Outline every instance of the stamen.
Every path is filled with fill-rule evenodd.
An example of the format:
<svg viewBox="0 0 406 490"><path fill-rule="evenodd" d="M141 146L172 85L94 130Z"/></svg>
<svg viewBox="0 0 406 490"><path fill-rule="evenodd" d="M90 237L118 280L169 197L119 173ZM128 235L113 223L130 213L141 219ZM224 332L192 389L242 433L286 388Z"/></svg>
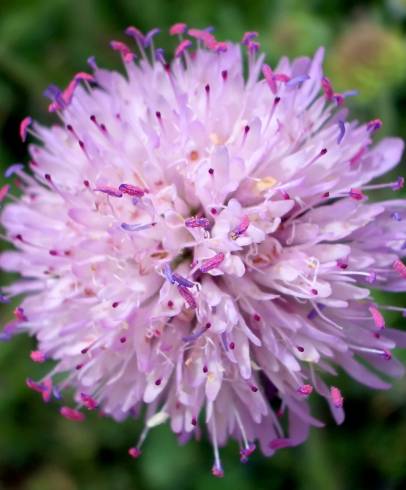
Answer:
<svg viewBox="0 0 406 490"><path fill-rule="evenodd" d="M391 218L395 221L399 222L402 221L402 218L399 212L395 212L391 213Z"/></svg>
<svg viewBox="0 0 406 490"><path fill-rule="evenodd" d="M65 418L69 420L74 421L81 422L85 420L85 415L77 410L66 406L62 406L60 410L60 414Z"/></svg>
<svg viewBox="0 0 406 490"><path fill-rule="evenodd" d="M171 26L169 30L169 34L172 36L176 35L180 35L184 34L187 28L187 25L184 23L175 23L175 24Z"/></svg>
<svg viewBox="0 0 406 490"><path fill-rule="evenodd" d="M81 394L80 392L80 398L83 404L84 405L85 405L88 410L92 410L96 409L98 405L95 399L89 395L82 392Z"/></svg>
<svg viewBox="0 0 406 490"><path fill-rule="evenodd" d="M241 235L245 233L245 232L248 228L250 224L249 216L245 215L244 215L240 223L235 229L230 232L230 237L233 241L234 240L238 239Z"/></svg>
<svg viewBox="0 0 406 490"><path fill-rule="evenodd" d="M144 34L137 28L133 26L129 26L129 27L125 29L124 33L128 36L133 38L134 40L142 45L144 45Z"/></svg>
<svg viewBox="0 0 406 490"><path fill-rule="evenodd" d="M160 29L158 28L154 28L147 32L144 38L144 47L148 48L151 44L152 46L153 37L160 33Z"/></svg>
<svg viewBox="0 0 406 490"><path fill-rule="evenodd" d="M297 86L310 79L309 75L305 74L303 74L295 77L289 80L287 80L286 85L287 87L292 88L296 87Z"/></svg>
<svg viewBox="0 0 406 490"><path fill-rule="evenodd" d="M344 121L340 120L338 122L339 130L339 134L337 140L337 144L340 144L343 138L344 138L345 132L345 125Z"/></svg>
<svg viewBox="0 0 406 490"><path fill-rule="evenodd" d="M246 463L247 463L249 458L253 453L256 449L256 445L254 443L250 443L247 447L240 449L240 462L245 464Z"/></svg>
<svg viewBox="0 0 406 490"><path fill-rule="evenodd" d="M379 119L375 119L370 121L367 123L367 131L372 133L380 129L381 128L383 124L381 120Z"/></svg>
<svg viewBox="0 0 406 490"><path fill-rule="evenodd" d="M195 300L193 296L187 287L178 284L177 288L179 292L189 306L190 308L194 309L198 308Z"/></svg>
<svg viewBox="0 0 406 490"><path fill-rule="evenodd" d="M366 197L360 189L354 189L352 188L349 192L349 197L357 201L360 201L364 199Z"/></svg>
<svg viewBox="0 0 406 490"><path fill-rule="evenodd" d="M205 273L215 268L216 268L224 261L225 257L224 253L221 252L210 258L203 261L201 266L200 267L200 271L204 273Z"/></svg>
<svg viewBox="0 0 406 490"><path fill-rule="evenodd" d="M129 48L126 44L120 41L114 41L114 40L110 42L110 44L111 48L115 51L120 52L125 63L128 63L133 61L135 57L135 55Z"/></svg>
<svg viewBox="0 0 406 490"><path fill-rule="evenodd" d="M385 320L383 316L376 306L372 305L368 308L371 314L376 327L379 329L381 329L385 328Z"/></svg>
<svg viewBox="0 0 406 490"><path fill-rule="evenodd" d="M203 217L197 218L199 217L193 217L185 220L185 226L189 228L202 228L206 230L208 230L210 226L210 222L207 218Z"/></svg>
<svg viewBox="0 0 406 490"><path fill-rule="evenodd" d="M398 259L394 261L392 266L395 271L401 276L406 279L406 267L404 263L400 260Z"/></svg>
<svg viewBox="0 0 406 490"><path fill-rule="evenodd" d="M186 50L192 46L192 42L190 40L184 39L186 40L182 40L175 50L175 57L177 58L181 56Z"/></svg>
<svg viewBox="0 0 406 490"><path fill-rule="evenodd" d="M221 463L217 439L217 431L216 422L213 414L211 418L212 424L212 440L214 455L214 463L212 469L212 475L218 478L222 478L224 476L224 472Z"/></svg>
<svg viewBox="0 0 406 490"><path fill-rule="evenodd" d="M0 202L2 202L4 200L8 193L10 189L10 186L7 184L4 185L4 186L0 188Z"/></svg>
<svg viewBox="0 0 406 490"><path fill-rule="evenodd" d="M321 83L322 89L326 98L328 101L332 101L334 96L334 92L330 81L327 77L323 76L322 79Z"/></svg>
<svg viewBox="0 0 406 490"><path fill-rule="evenodd" d="M128 453L132 458L136 459L140 457L142 453L141 450L136 447L130 447L128 451Z"/></svg>
<svg viewBox="0 0 406 490"><path fill-rule="evenodd" d="M195 286L195 284L179 274L175 273L177 272L172 272L170 265L167 263L163 266L162 270L165 277L171 284L176 284L187 288L191 288Z"/></svg>
<svg viewBox="0 0 406 490"><path fill-rule="evenodd" d="M187 336L183 336L182 339L185 342L192 342L196 340L208 330L211 326L211 324L210 323L206 323L206 325L196 332Z"/></svg>
<svg viewBox="0 0 406 490"><path fill-rule="evenodd" d="M43 363L46 361L46 357L44 353L40 351L33 351L30 353L30 357L33 362L39 363Z"/></svg>
<svg viewBox="0 0 406 490"><path fill-rule="evenodd" d="M94 75L89 74L85 72L79 72L75 75L74 79L77 81L95 82L95 78Z"/></svg>
<svg viewBox="0 0 406 490"><path fill-rule="evenodd" d="M312 386L308 384L305 384L300 387L299 387L297 391L302 395L306 396L306 397L310 395L313 391L313 387Z"/></svg>
<svg viewBox="0 0 406 490"><path fill-rule="evenodd" d="M14 315L17 321L22 322L28 321L28 319L26 316L22 307L16 307L14 311Z"/></svg>
<svg viewBox="0 0 406 490"><path fill-rule="evenodd" d="M19 131L20 137L23 143L24 141L25 143L27 136L27 130L29 126L30 126L32 122L32 118L29 116L27 116L21 121Z"/></svg>
<svg viewBox="0 0 406 490"><path fill-rule="evenodd" d="M242 44L247 45L249 44L249 42L258 37L258 33L253 31L249 32L245 32L241 41Z"/></svg>
<svg viewBox="0 0 406 490"><path fill-rule="evenodd" d="M155 51L155 60L165 66L167 65L165 58L165 52L163 48L156 48Z"/></svg>
<svg viewBox="0 0 406 490"><path fill-rule="evenodd" d="M404 186L405 181L404 177L400 176L399 176L394 184L392 184L392 190L396 191L401 190Z"/></svg>
<svg viewBox="0 0 406 490"><path fill-rule="evenodd" d="M129 194L127 195L138 197L142 197L145 195L145 191L139 187L135 186L131 184L127 184L123 183L124 184L120 184L118 189L124 194Z"/></svg>
<svg viewBox="0 0 406 490"><path fill-rule="evenodd" d="M330 389L330 393L331 399L333 403L336 408L342 408L343 406L344 399L342 396L341 392L337 387L333 386Z"/></svg>
<svg viewBox="0 0 406 490"><path fill-rule="evenodd" d="M141 224L133 224L121 223L121 228L126 231L132 232L141 231L148 229L154 226L155 226L156 223L152 222L151 223Z"/></svg>
<svg viewBox="0 0 406 490"><path fill-rule="evenodd" d="M172 273L172 278L174 282L180 286L186 287L187 288L191 288L195 286L195 284L184 277L180 275L175 272Z"/></svg>
<svg viewBox="0 0 406 490"><path fill-rule="evenodd" d="M17 164L13 164L7 168L4 174L4 177L7 178L11 177L14 174L24 169L24 165L20 163L15 163Z"/></svg>

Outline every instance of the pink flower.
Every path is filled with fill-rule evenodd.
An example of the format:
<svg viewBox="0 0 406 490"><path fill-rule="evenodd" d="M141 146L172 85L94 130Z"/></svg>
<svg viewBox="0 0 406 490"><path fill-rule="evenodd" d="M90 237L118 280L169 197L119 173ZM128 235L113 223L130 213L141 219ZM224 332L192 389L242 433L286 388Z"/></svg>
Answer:
<svg viewBox="0 0 406 490"><path fill-rule="evenodd" d="M386 188L396 191L403 185L403 178L384 184L369 183L393 169L401 158L403 142L390 137L375 145L371 139L382 123L378 118L364 124L346 120L341 106L350 93L338 94L322 71L323 49L318 50L313 59L282 60L275 68L265 64L253 32L244 34L242 46L218 41L212 32L177 24L169 31L180 40L171 64L151 42L156 30L145 35L135 28L126 30L135 47L116 40L111 45L123 58L126 75L102 69L91 59L93 75L77 74L64 91L52 85L46 92L62 123L47 128L26 117L21 126L23 140L28 134L37 141L30 145L30 172L15 164L6 176L17 175L23 195L14 199L5 191L1 220L6 238L15 248L0 255L2 269L20 274L22 279L3 289L4 302L21 295L23 300L0 337L2 341L23 330L37 337L38 347L30 356L37 362L52 358L57 365L44 380L26 382L46 400L60 398L60 389L74 388L76 408L60 407L61 415L76 422L84 419L83 411L98 409L120 421L146 407L145 430L129 454L137 458L149 430L166 421L182 441L199 435L201 425L206 426L214 448L213 475L223 476L219 449L232 437L241 442L240 460L245 463L257 444L268 457L280 449L297 445L306 440L310 426L322 426L309 412L308 395L324 397L338 423L343 422L343 396L337 387L326 385L322 376L340 367L357 380L377 390L389 386L378 374L397 376L404 370L389 351L405 344L405 335L385 325L385 310L398 308L375 303L369 290L406 291L406 200L367 201L370 191ZM248 50L248 74L244 79L242 49Z"/></svg>

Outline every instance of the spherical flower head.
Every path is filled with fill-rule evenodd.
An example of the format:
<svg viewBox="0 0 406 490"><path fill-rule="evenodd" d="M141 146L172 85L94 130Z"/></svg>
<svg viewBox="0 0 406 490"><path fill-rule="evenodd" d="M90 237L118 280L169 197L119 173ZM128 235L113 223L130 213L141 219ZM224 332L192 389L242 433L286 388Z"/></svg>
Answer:
<svg viewBox="0 0 406 490"><path fill-rule="evenodd" d="M30 354L33 362L55 361L54 369L42 380L27 379L27 386L60 405L61 416L80 423L88 411L98 410L119 420L145 413L145 428L128 455L137 459L149 430L167 421L182 442L205 431L214 447L213 476L224 476L219 449L232 437L241 443L239 458L245 464L257 445L265 455L304 442L310 427L323 425L309 413L309 398L319 395L326 399L337 422L342 423L345 393L323 381L324 373L334 374L339 367L362 383L377 389L389 386L378 374L401 375L402 367L389 353L394 346L404 344L405 336L385 325L385 309L397 309L374 302L370 290L405 291L406 200L398 199L369 203L369 191L387 188L398 191L404 180L382 184L369 183L392 169L401 157L403 143L394 137L373 144L374 133L383 123L378 119L362 124L346 120L346 93L337 93L322 71L323 49L319 49L312 59L283 60L274 68L265 63L255 31L244 34L241 45L218 41L210 29L190 29L178 23L169 32L180 39L171 63L153 41L156 31L145 34L132 27L125 32L133 38L135 49L120 40L110 45L123 59L126 75L100 68L91 57L92 74L78 73L63 91L52 85L46 92L59 119L50 129L25 117L20 129L22 139L31 138L29 171L19 163L7 169L6 176L16 180L22 196L11 197L8 186L2 193L3 238L15 246L0 256L1 268L21 274L21 279L3 289L2 303L21 296L21 303L0 335L3 341L24 330L36 338L39 346ZM63 398L66 387L75 390L75 406ZM244 56L248 57L248 74L244 77Z"/></svg>

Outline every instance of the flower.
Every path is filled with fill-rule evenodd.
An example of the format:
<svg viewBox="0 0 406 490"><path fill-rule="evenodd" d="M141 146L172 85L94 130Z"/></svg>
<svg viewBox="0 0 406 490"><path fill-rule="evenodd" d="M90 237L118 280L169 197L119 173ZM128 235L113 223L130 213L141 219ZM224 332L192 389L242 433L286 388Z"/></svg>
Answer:
<svg viewBox="0 0 406 490"><path fill-rule="evenodd" d="M152 42L156 29L145 35L132 26L126 31L138 47L138 54L120 40L110 44L122 57L127 76L98 67L93 57L89 61L94 74L79 73L64 91L52 85L46 92L61 122L48 129L26 117L20 127L21 138L33 137L37 142L30 145L30 172L17 163L5 172L16 177L22 196L13 198L6 188L1 219L5 238L15 248L0 255L1 268L21 274L21 280L3 289L2 301L23 295L14 319L2 330L3 341L23 330L36 337L39 346L30 354L35 363L53 359L56 365L43 380L26 382L46 400L55 399L63 417L80 422L87 411L99 409L118 420L144 412L146 421L139 442L129 449L130 457L138 457L149 429L167 421L182 442L198 435L205 426L214 448L213 475L223 476L219 450L231 437L241 442L240 461L246 462L257 444L268 457L281 448L298 445L306 440L310 426L323 425L309 413L308 397L324 396L338 424L343 421L344 396L338 387L325 384L323 373L335 374L338 366L362 383L377 389L389 387L376 371L397 376L403 369L390 353L395 345L405 345L405 335L385 325L384 310L405 310L375 303L370 290L405 291L406 267L402 260L406 250L405 199L369 203L369 192L383 188L399 190L404 179L382 185L369 182L392 169L401 157L403 142L391 137L373 145L373 134L383 124L377 119L365 124L346 121L345 99L350 93L337 93L322 72L323 49L318 50L313 59L282 60L275 69L264 63L255 32L245 33L241 47L249 53L246 79L240 45L218 41L210 30L189 29L178 23L169 31L180 40L171 64ZM64 388L75 389L75 409L63 397Z"/></svg>

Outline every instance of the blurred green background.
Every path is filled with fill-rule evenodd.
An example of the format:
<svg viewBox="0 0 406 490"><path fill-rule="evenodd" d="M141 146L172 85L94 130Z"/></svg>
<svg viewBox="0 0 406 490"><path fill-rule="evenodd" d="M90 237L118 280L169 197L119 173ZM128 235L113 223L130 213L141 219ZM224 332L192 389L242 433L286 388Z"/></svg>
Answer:
<svg viewBox="0 0 406 490"><path fill-rule="evenodd" d="M406 489L406 380L397 380L391 392L371 392L344 377L340 381L346 400L347 419L343 427L336 427L324 407L316 403L314 409L329 424L326 429L312 432L309 442L300 448L282 450L269 461L256 452L248 465L239 464L237 445L231 444L222 452L226 476L222 481L210 476L212 457L209 445L206 441L180 446L167 428L156 428L145 443L142 459L133 462L127 455L127 448L132 445L140 430L140 424L133 421L117 424L93 413L85 424L75 424L60 417L55 406L43 406L39 396L25 388L26 376L38 377L50 366L33 366L28 357L33 344L29 338L19 337L9 343L0 343L0 489L43 490L115 490L146 489L150 490L263 489L383 490ZM100 65L119 67L118 58L108 47L109 39L120 38L124 28L132 23L145 31L156 26L166 29L176 21L184 21L197 27L215 26L218 37L239 40L244 30L256 30L272 64L283 54L291 56L313 53L320 44L327 47L326 71L337 90L357 89L360 95L350 101L353 114L362 119L381 117L385 123L380 135L393 134L406 137L406 0L355 2L347 0L272 0L139 0L0 0L0 163L3 168L17 161L26 161L26 149L18 139L18 124L27 113L45 122L51 122L42 93L50 81L65 86L74 73L87 68L85 59L95 54ZM10 308L2 307L1 318L3 323L10 315ZM390 320L394 327L402 327L401 318L395 316ZM396 304L403 304L404 296L391 299ZM168 36L161 36L162 46L168 46Z"/></svg>

